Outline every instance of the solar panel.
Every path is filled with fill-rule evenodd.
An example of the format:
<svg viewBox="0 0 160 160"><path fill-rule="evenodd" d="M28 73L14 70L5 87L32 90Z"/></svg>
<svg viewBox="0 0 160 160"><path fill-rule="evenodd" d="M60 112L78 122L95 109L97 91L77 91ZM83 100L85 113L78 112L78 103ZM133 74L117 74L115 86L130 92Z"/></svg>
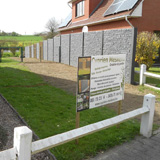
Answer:
<svg viewBox="0 0 160 160"><path fill-rule="evenodd" d="M125 1L124 1L122 5L118 8L117 12L119 12L132 9L134 7L138 0L127 0Z"/></svg>
<svg viewBox="0 0 160 160"><path fill-rule="evenodd" d="M114 1L109 8L105 11L104 16L110 15L113 14L124 11L132 9L138 1L139 0L114 0Z"/></svg>
<svg viewBox="0 0 160 160"><path fill-rule="evenodd" d="M72 14L71 12L59 26L59 28L67 26L68 24L72 19Z"/></svg>
<svg viewBox="0 0 160 160"><path fill-rule="evenodd" d="M118 3L123 1L125 0L115 0L113 3L113 4Z"/></svg>
<svg viewBox="0 0 160 160"><path fill-rule="evenodd" d="M114 14L117 10L119 7L119 3L111 5L105 13L105 17L107 15Z"/></svg>

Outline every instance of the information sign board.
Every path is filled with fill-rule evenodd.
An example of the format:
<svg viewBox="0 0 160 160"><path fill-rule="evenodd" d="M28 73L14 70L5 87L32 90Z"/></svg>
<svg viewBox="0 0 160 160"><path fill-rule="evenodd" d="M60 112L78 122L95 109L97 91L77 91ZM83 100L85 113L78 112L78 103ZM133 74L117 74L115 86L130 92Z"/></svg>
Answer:
<svg viewBox="0 0 160 160"><path fill-rule="evenodd" d="M84 110L93 108L103 106L107 104L119 101L123 99L124 99L124 94L125 66L126 56L125 54L122 54L118 55L108 55L98 56L84 57L80 57L78 60L78 84L77 105L77 112Z"/></svg>

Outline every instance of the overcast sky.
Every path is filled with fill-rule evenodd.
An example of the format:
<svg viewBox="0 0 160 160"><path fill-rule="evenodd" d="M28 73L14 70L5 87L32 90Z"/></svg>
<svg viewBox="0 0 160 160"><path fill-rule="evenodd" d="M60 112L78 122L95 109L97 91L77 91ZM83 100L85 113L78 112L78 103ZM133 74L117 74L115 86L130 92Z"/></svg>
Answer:
<svg viewBox="0 0 160 160"><path fill-rule="evenodd" d="M70 0L1 0L0 5L0 29L1 31L10 32L14 31L20 34L26 35L33 34L36 32L41 32L46 30L45 27L46 24L50 18L54 17L57 19L56 20L60 21L66 17L71 11L67 3Z"/></svg>

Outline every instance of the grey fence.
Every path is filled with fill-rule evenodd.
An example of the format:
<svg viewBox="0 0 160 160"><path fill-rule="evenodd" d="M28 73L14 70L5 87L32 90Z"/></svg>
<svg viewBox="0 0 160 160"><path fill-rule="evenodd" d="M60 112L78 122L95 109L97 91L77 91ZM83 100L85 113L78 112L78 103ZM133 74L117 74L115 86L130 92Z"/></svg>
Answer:
<svg viewBox="0 0 160 160"><path fill-rule="evenodd" d="M35 50L37 51L36 58L39 59L40 57L40 52L39 47L40 49L39 43L37 43L36 46L37 49Z"/></svg>
<svg viewBox="0 0 160 160"><path fill-rule="evenodd" d="M95 55L100 55L121 54L126 54L126 65L125 74L126 72L125 81L128 83L133 83L134 69L134 65L135 53L136 43L137 29L133 28L134 29L120 29L101 31L84 33L68 34L62 35L58 37L54 37L53 39L50 39L43 41L43 59L48 61L52 61L62 63L73 66L77 67L78 65L78 57L88 56ZM25 49L25 56L28 58L33 58L33 56L30 57L29 55L33 55L33 53L29 54L30 50L27 46ZM39 51L37 48L37 54L37 58L39 58ZM38 44L37 43L37 47L38 49L39 48Z"/></svg>

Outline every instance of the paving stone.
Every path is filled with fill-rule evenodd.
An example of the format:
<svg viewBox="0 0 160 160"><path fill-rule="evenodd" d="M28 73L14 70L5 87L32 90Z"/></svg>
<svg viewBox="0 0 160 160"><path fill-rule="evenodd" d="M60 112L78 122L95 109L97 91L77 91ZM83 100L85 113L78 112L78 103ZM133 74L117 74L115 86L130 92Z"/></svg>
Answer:
<svg viewBox="0 0 160 160"><path fill-rule="evenodd" d="M96 157L89 159L92 160L160 160L160 134L158 131L157 134L152 136L151 138L146 138L141 136L137 137L133 140L130 142L123 144L119 146L114 147L114 148L107 151L96 156Z"/></svg>

